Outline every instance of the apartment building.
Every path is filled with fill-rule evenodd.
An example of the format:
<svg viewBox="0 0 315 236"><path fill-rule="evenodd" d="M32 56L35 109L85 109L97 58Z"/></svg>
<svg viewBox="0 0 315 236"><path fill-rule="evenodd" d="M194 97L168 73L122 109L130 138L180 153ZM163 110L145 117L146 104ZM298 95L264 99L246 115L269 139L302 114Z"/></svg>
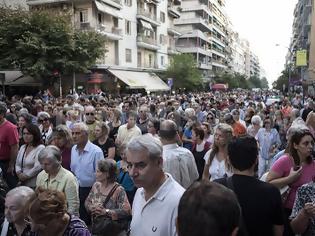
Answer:
<svg viewBox="0 0 315 236"><path fill-rule="evenodd" d="M174 23L177 28L182 34L177 40L176 46L179 51L183 53L188 53L193 55L196 61L198 67L201 71L205 80L209 80L217 73L221 72L227 68L227 64L225 52L225 48L227 43L226 38L226 19L224 11L224 1L216 0L182 0L181 5L181 13L180 18L175 20Z"/></svg>
<svg viewBox="0 0 315 236"><path fill-rule="evenodd" d="M173 26L174 19L178 18L180 14L177 10L178 0L79 0L75 1L65 0L26 0L31 9L38 7L45 7L52 10L67 11L72 14L74 28L75 27L82 30L95 30L104 35L107 39L105 45L107 50L104 56L97 61L97 65L93 69L97 71L98 75L102 73L104 82L111 81L115 83L109 83L118 87L125 85L132 89L139 89L143 88L150 91L163 90L169 90L168 86L156 76L148 72L165 70L170 60L170 55L177 53L175 46L175 37L180 34Z"/></svg>
<svg viewBox="0 0 315 236"><path fill-rule="evenodd" d="M291 41L286 60L286 64L292 65L298 72L300 81L308 81L312 84L315 79L315 23L315 8L313 0L299 0L295 7L294 12L294 19L292 27L292 36ZM295 67L296 57L296 52L299 50L306 50L307 54L307 65L305 66Z"/></svg>
<svg viewBox="0 0 315 236"><path fill-rule="evenodd" d="M230 47L232 52L231 53L231 60L229 64L231 66L231 70L236 73L238 73L244 75L246 74L246 54L245 56L246 50L246 41L240 38L238 33L232 31L231 34Z"/></svg>
<svg viewBox="0 0 315 236"><path fill-rule="evenodd" d="M26 3L26 0L0 0L0 7L18 8L27 9L28 9L28 7Z"/></svg>

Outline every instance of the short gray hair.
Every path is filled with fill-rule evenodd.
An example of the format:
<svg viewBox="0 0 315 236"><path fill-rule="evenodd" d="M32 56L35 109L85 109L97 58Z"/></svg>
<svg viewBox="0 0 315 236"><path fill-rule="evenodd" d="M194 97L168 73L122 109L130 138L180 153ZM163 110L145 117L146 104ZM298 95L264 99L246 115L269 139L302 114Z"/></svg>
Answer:
<svg viewBox="0 0 315 236"><path fill-rule="evenodd" d="M82 122L79 122L74 124L72 129L76 127L80 128L81 131L85 131L87 135L89 133L89 129L87 125L86 124Z"/></svg>
<svg viewBox="0 0 315 236"><path fill-rule="evenodd" d="M146 134L144 135L138 136L131 139L127 145L127 151L134 151L141 152L146 151L149 153L149 157L151 160L160 159L158 158L162 157L162 144L160 140L156 138L155 138L150 134Z"/></svg>
<svg viewBox="0 0 315 236"><path fill-rule="evenodd" d="M262 121L260 116L258 115L254 115L251 119L251 123L253 124L257 124L261 125L261 123Z"/></svg>
<svg viewBox="0 0 315 236"><path fill-rule="evenodd" d="M14 188L7 193L6 196L6 197L11 196L15 196L19 197L24 200L22 201L20 201L26 203L28 200L32 198L35 194L34 190L29 187L25 186L20 186L15 188Z"/></svg>
<svg viewBox="0 0 315 236"><path fill-rule="evenodd" d="M49 114L49 113L42 111L44 112L39 112L37 116L38 119L42 118L46 118L50 119L51 118Z"/></svg>
<svg viewBox="0 0 315 236"><path fill-rule="evenodd" d="M49 145L47 146L39 152L38 156L38 160L40 163L44 160L42 159L47 159L52 161L57 164L57 163L61 164L61 158L62 160L61 153L61 152L59 148L53 145Z"/></svg>

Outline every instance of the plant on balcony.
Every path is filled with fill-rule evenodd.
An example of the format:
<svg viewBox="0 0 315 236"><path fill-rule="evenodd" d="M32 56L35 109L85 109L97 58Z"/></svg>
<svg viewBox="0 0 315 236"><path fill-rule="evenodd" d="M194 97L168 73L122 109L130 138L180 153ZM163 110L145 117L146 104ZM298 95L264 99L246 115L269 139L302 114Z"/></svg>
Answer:
<svg viewBox="0 0 315 236"><path fill-rule="evenodd" d="M75 72L82 72L87 70L90 66L94 64L96 59L104 54L105 38L96 32L90 31L77 31L73 28L69 19L69 15L61 15L58 12L58 18L54 13L45 11L34 11L28 12L20 10L13 10L0 8L0 67L7 69L16 69L20 70L25 74L32 76L41 81L45 85L50 85L54 82L56 74L61 76Z"/></svg>
<svg viewBox="0 0 315 236"><path fill-rule="evenodd" d="M170 64L168 68L167 67L166 76L169 78L173 78L174 80L174 88L185 88L188 90L195 90L199 89L202 85L202 79L201 72L197 69L195 58L190 54L179 54L173 56Z"/></svg>

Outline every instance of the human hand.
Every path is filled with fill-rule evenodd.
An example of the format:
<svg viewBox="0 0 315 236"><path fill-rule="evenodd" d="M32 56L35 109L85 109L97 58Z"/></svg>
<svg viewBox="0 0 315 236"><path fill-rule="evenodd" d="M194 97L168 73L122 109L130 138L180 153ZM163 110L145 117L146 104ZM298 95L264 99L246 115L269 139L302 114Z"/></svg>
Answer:
<svg viewBox="0 0 315 236"><path fill-rule="evenodd" d="M288 176L290 180L290 183L294 182L301 176L302 172L302 167L297 167L299 168L295 170L293 167L292 167Z"/></svg>
<svg viewBox="0 0 315 236"><path fill-rule="evenodd" d="M26 181L29 177L23 173L19 173L18 176L18 177L21 182Z"/></svg>
<svg viewBox="0 0 315 236"><path fill-rule="evenodd" d="M7 171L8 174L14 175L14 165L9 164Z"/></svg>
<svg viewBox="0 0 315 236"><path fill-rule="evenodd" d="M313 218L315 215L315 204L313 203L306 203L301 213L304 214L306 214L304 215L308 218Z"/></svg>

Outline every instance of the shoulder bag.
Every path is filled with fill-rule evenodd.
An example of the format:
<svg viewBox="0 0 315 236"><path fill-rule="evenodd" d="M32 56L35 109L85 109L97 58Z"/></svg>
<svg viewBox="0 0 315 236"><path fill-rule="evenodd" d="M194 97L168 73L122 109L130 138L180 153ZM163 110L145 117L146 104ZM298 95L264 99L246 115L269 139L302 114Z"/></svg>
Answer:
<svg viewBox="0 0 315 236"><path fill-rule="evenodd" d="M124 223L119 220L113 220L110 216L104 215L99 215L101 216L97 216L92 219L92 228L91 230L93 235L100 235L104 236L109 235L116 235L122 231L124 230ZM107 196L103 204L104 208L106 205L116 190L119 185L120 184L115 184Z"/></svg>

